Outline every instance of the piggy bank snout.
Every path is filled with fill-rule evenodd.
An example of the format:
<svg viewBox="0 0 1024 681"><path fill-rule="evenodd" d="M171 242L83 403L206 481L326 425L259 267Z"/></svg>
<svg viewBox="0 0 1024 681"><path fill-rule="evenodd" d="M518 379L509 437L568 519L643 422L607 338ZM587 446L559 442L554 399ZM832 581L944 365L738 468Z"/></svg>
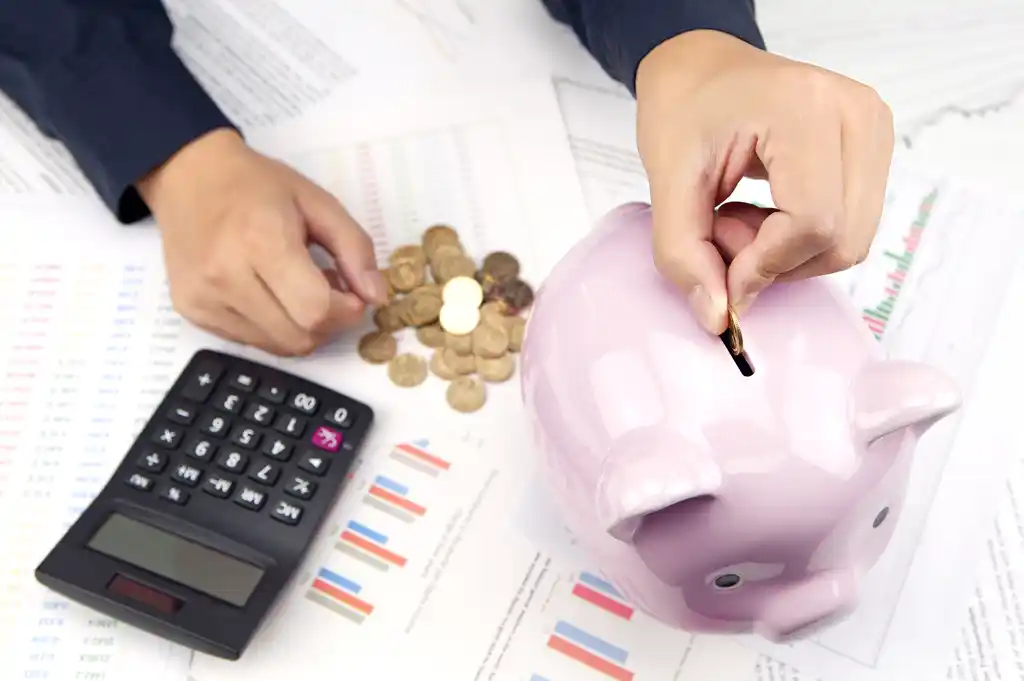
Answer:
<svg viewBox="0 0 1024 681"><path fill-rule="evenodd" d="M856 607L858 587L854 573L849 570L829 570L807 576L805 579L791 583L767 587L770 591L765 600L763 610L757 620L755 628L759 634L770 640L778 642L805 637L811 633L845 618Z"/></svg>

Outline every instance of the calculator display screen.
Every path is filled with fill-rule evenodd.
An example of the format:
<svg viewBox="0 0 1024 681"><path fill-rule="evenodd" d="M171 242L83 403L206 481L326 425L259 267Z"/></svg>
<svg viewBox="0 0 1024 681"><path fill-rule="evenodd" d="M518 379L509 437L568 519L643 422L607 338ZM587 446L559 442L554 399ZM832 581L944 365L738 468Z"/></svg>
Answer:
<svg viewBox="0 0 1024 681"><path fill-rule="evenodd" d="M139 567L218 599L239 607L245 605L264 573L262 569L157 528L114 512L88 542L88 547L96 551Z"/></svg>

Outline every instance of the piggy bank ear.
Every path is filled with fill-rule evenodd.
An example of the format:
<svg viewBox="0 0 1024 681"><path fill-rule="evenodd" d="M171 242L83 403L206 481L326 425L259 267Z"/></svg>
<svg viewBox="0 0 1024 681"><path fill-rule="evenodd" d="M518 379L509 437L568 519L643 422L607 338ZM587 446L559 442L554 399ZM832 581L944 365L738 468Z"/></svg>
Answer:
<svg viewBox="0 0 1024 681"><path fill-rule="evenodd" d="M961 404L960 391L950 378L940 370L922 363L907 361L882 361L870 365L862 370L853 383L850 396L851 422L859 443L864 447L883 436L911 427L919 436L940 420L957 410Z"/></svg>
<svg viewBox="0 0 1024 681"><path fill-rule="evenodd" d="M711 456L678 433L662 427L651 426L626 433L615 441L601 469L597 487L597 508L599 520L608 533L620 541L630 542L644 516L689 499L714 494L721 488L722 472Z"/></svg>

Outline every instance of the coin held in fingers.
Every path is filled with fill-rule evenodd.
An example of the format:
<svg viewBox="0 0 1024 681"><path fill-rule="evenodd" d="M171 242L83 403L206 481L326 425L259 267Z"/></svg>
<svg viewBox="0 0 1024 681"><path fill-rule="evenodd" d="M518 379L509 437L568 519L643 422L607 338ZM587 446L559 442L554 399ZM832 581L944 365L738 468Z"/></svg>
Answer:
<svg viewBox="0 0 1024 681"><path fill-rule="evenodd" d="M739 324L738 316L731 304L728 308L728 328L726 333L728 334L727 341L729 345L730 352L736 356L743 354L744 349L743 338Z"/></svg>

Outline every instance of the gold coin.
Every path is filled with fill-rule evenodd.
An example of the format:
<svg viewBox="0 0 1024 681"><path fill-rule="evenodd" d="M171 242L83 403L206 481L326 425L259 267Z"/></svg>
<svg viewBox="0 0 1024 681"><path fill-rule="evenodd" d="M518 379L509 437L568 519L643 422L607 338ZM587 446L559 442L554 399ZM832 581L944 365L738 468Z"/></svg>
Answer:
<svg viewBox="0 0 1024 681"><path fill-rule="evenodd" d="M504 324L498 324L485 322L477 326L471 333L473 354L486 358L496 358L506 353L509 346L509 336L505 329Z"/></svg>
<svg viewBox="0 0 1024 681"><path fill-rule="evenodd" d="M398 292L407 293L424 283L425 279L425 274L422 268L418 268L408 262L404 261L393 266L388 269L388 277L394 289Z"/></svg>
<svg viewBox="0 0 1024 681"><path fill-rule="evenodd" d="M739 324L738 316L733 308L730 304L728 307L728 341L730 350L734 356L742 355L744 349L743 338Z"/></svg>
<svg viewBox="0 0 1024 681"><path fill-rule="evenodd" d="M454 379L458 374L445 362L445 353L444 349L435 349L430 361L429 367L432 372L441 379L449 381Z"/></svg>
<svg viewBox="0 0 1024 681"><path fill-rule="evenodd" d="M482 408L486 400L486 392L484 384L476 377L470 376L459 376L450 383L446 391L446 399L448 403L454 410L464 413L474 412Z"/></svg>
<svg viewBox="0 0 1024 681"><path fill-rule="evenodd" d="M441 285L435 282L426 282L415 290L430 294L441 298L443 289Z"/></svg>
<svg viewBox="0 0 1024 681"><path fill-rule="evenodd" d="M510 323L508 328L509 336L509 350L512 352L520 352L525 334L526 321L522 318L517 316L508 318Z"/></svg>
<svg viewBox="0 0 1024 681"><path fill-rule="evenodd" d="M479 308L448 305L443 305L439 313L439 321L441 326L449 333L456 335L467 335L478 325L480 318Z"/></svg>
<svg viewBox="0 0 1024 681"><path fill-rule="evenodd" d="M392 358L388 364L388 376L395 385L402 387L413 387L419 385L427 378L427 362L421 357L411 353L403 353Z"/></svg>
<svg viewBox="0 0 1024 681"><path fill-rule="evenodd" d="M397 341L391 334L383 331L366 333L359 341L357 348L358 353L365 361L375 364L381 364L389 361L397 355Z"/></svg>
<svg viewBox="0 0 1024 681"><path fill-rule="evenodd" d="M422 270L426 264L426 256L422 246L414 244L400 246L393 251L389 258L389 265L393 267L403 262L411 265L418 270Z"/></svg>
<svg viewBox="0 0 1024 681"><path fill-rule="evenodd" d="M507 309L505 305L502 301L492 300L484 303L480 308L481 318L503 319L507 319L505 310Z"/></svg>
<svg viewBox="0 0 1024 681"><path fill-rule="evenodd" d="M473 351L473 345L472 334L460 335L445 333L445 346L454 350L461 355L471 355Z"/></svg>
<svg viewBox="0 0 1024 681"><path fill-rule="evenodd" d="M452 348L446 348L442 351L444 364L455 373L459 375L464 375L473 373L476 369L475 357L471 354L460 354Z"/></svg>
<svg viewBox="0 0 1024 681"><path fill-rule="evenodd" d="M520 263L515 257L508 253L503 251L496 251L489 254L484 258L481 269L492 277L495 281L500 283L515 279L519 276L520 270Z"/></svg>
<svg viewBox="0 0 1024 681"><path fill-rule="evenodd" d="M463 306L479 307L483 301L483 292L480 284L471 277L463 276L456 276L445 283L442 290L442 299L445 304L452 304Z"/></svg>
<svg viewBox="0 0 1024 681"><path fill-rule="evenodd" d="M507 353L495 358L491 358L475 356L476 373L484 380L488 382L503 382L508 380L514 374L515 366L515 360L513 356Z"/></svg>
<svg viewBox="0 0 1024 681"><path fill-rule="evenodd" d="M374 312L373 317L374 324L382 331L387 332L394 332L404 328L405 324L402 318L401 307L395 302L386 304L380 307Z"/></svg>
<svg viewBox="0 0 1024 681"><path fill-rule="evenodd" d="M463 277L472 278L476 271L476 267L472 260L464 255L459 255L444 258L437 261L432 270L435 280L442 283L445 283L457 277Z"/></svg>
<svg viewBox="0 0 1024 681"><path fill-rule="evenodd" d="M433 348L443 348L446 343L447 334L436 322L417 329L416 334L418 341L425 346Z"/></svg>
<svg viewBox="0 0 1024 681"><path fill-rule="evenodd" d="M405 297L406 304L403 309L403 320L410 326L418 327L437 322L442 305L441 298L428 291L416 289Z"/></svg>
<svg viewBox="0 0 1024 681"><path fill-rule="evenodd" d="M457 233L451 226L444 224L435 224L425 230L421 238L421 242L427 251L431 250L430 246L438 246L444 244L450 244L459 245L459 238Z"/></svg>
<svg viewBox="0 0 1024 681"><path fill-rule="evenodd" d="M429 263L432 269L436 268L437 264L442 261L449 258L462 256L466 255L465 254L460 244L442 243L433 248L429 253Z"/></svg>

